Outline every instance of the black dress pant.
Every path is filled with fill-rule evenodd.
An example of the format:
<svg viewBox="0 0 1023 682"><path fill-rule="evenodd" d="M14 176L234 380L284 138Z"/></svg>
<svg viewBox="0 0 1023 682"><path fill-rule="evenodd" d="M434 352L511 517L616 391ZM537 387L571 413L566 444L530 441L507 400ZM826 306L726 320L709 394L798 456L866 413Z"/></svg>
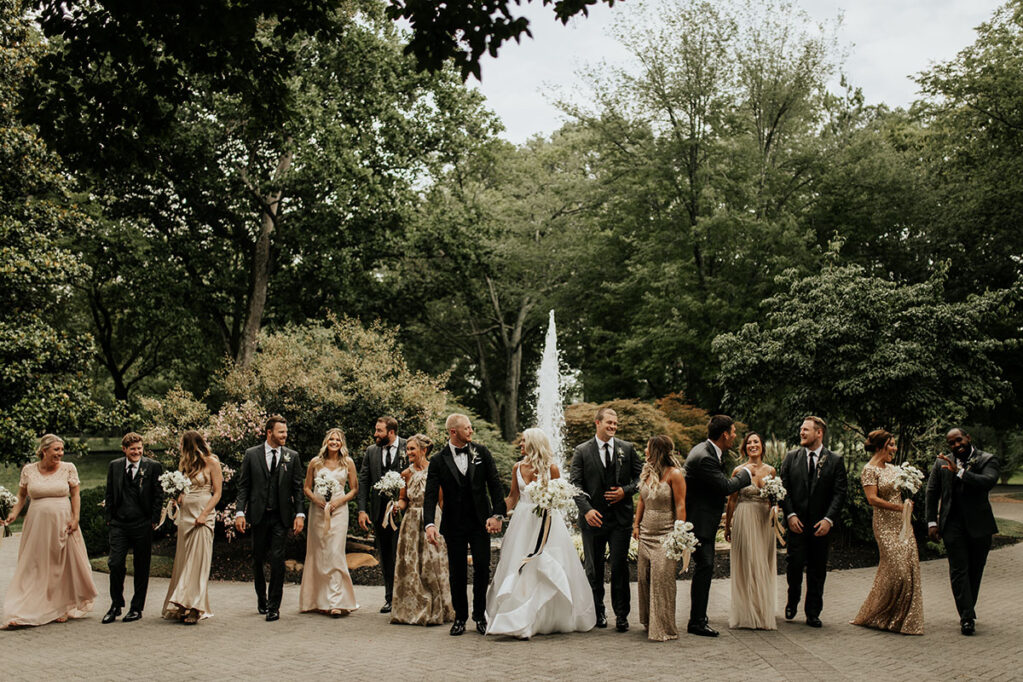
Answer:
<svg viewBox="0 0 1023 682"><path fill-rule="evenodd" d="M815 536L812 524L805 524L803 533L787 532L787 568L786 572L788 588L787 606L797 607L802 597L802 577L805 569L807 584L804 612L807 617L819 617L823 607L823 594L827 571L827 562L830 543L830 534L819 537Z"/></svg>
<svg viewBox="0 0 1023 682"><path fill-rule="evenodd" d="M964 524L953 522L950 518L942 535L948 558L950 579L956 606L962 621L976 619L975 607L985 564L992 542L992 535L973 537L967 532Z"/></svg>
<svg viewBox="0 0 1023 682"><path fill-rule="evenodd" d="M628 552L632 530L627 526L594 528L583 521L580 525L584 551L584 567L593 595L595 607L598 613L605 613L604 604L605 587L604 580L607 548L610 547L610 577L612 610L616 617L625 618L629 615L631 596L628 563Z"/></svg>
<svg viewBox="0 0 1023 682"><path fill-rule="evenodd" d="M252 525L253 568L255 589L259 606L264 606L269 610L279 610L282 598L285 569L285 543L288 530L281 521L279 513L268 511L258 523ZM268 592L264 570L264 564L268 551L270 555L270 579Z"/></svg>
<svg viewBox="0 0 1023 682"><path fill-rule="evenodd" d="M392 599L397 546L398 531L385 526L380 523L374 523L375 542L380 560L385 586L385 601L389 603Z"/></svg>
<svg viewBox="0 0 1023 682"><path fill-rule="evenodd" d="M468 616L467 583L467 556L470 551L474 566L472 586L473 598L472 620L479 622L485 620L486 608L486 598L490 575L490 537L484 528L468 530L460 529L447 531L443 537L446 543L449 565L449 583L456 620L466 621Z"/></svg>
<svg viewBox="0 0 1023 682"><path fill-rule="evenodd" d="M701 626L707 623L707 610L710 590L714 569L715 547L715 536L697 538L700 543L694 551L692 557L694 569L690 591L691 605L689 621L689 625Z"/></svg>
<svg viewBox="0 0 1023 682"><path fill-rule="evenodd" d="M112 607L123 607L125 603L123 591L126 572L126 562L128 551L132 551L134 570L134 592L131 602L131 610L143 611L146 599L150 569L153 531L151 523L146 519L136 525L123 525L113 521L109 527L110 554L108 562L110 573L109 579Z"/></svg>

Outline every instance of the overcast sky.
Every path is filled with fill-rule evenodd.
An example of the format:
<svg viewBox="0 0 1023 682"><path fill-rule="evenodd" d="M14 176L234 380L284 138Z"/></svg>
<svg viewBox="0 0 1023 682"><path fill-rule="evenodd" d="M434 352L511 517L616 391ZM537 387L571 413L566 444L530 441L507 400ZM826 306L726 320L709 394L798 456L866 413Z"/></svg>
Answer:
<svg viewBox="0 0 1023 682"><path fill-rule="evenodd" d="M904 106L916 99L916 85L908 78L935 62L947 60L975 39L974 27L987 20L1002 2L991 0L794 0L816 21L834 21L841 12L845 15L837 37L847 53L843 69L852 84L862 88L868 102ZM564 117L545 94L545 85L552 85L570 92L581 85L576 71L585 64L628 56L608 34L614 16L629 13L636 3L618 1L612 9L602 4L591 9L589 18L574 19L567 27L556 21L550 8L535 0L523 9L530 20L534 38L504 46L497 59L487 59L483 64L481 89L506 126L505 138L518 144L535 134L549 134L564 122Z"/></svg>

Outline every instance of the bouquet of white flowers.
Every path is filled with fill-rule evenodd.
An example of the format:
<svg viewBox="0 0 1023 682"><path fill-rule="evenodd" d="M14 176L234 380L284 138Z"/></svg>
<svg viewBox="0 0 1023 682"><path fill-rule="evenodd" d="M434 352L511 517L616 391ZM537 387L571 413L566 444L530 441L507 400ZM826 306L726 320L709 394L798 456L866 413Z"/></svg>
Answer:
<svg viewBox="0 0 1023 682"><path fill-rule="evenodd" d="M17 497L6 488L0 485L0 520L5 520L17 503ZM5 524L2 537L7 537L11 535L10 528Z"/></svg>
<svg viewBox="0 0 1023 682"><path fill-rule="evenodd" d="M175 470L163 473L158 479L164 492L169 498L167 504L162 513L160 521L157 525L161 525L166 518L176 520L176 514L175 507L177 498L181 495L189 493L191 486L191 481L180 471Z"/></svg>
<svg viewBox="0 0 1023 682"><path fill-rule="evenodd" d="M401 490L405 488L405 481L401 474L395 471L389 471L381 477L373 487L378 492L389 499L384 515L384 523L393 530L397 530L397 524L394 517L395 504L399 497Z"/></svg>
<svg viewBox="0 0 1023 682"><path fill-rule="evenodd" d="M542 482L536 479L525 487L525 491L535 503L534 513L542 517L545 512L559 511L564 517L571 519L575 517L578 509L574 498L581 492L578 488L565 479L559 478Z"/></svg>
<svg viewBox="0 0 1023 682"><path fill-rule="evenodd" d="M683 559L683 571L687 570L691 552L700 544L693 532L693 525L686 521L676 520L672 530L663 538L662 543L667 557L672 560Z"/></svg>
<svg viewBox="0 0 1023 682"><path fill-rule="evenodd" d="M904 498L902 516L902 526L899 539L904 542L908 539L911 533L912 509L912 498L922 485L924 480L924 474L917 468L908 463L895 466L895 485Z"/></svg>
<svg viewBox="0 0 1023 682"><path fill-rule="evenodd" d="M787 491L779 477L769 475L763 480L763 484L759 492L760 497L768 499L772 505L777 505L779 501L786 497Z"/></svg>
<svg viewBox="0 0 1023 682"><path fill-rule="evenodd" d="M335 495L342 493L343 489L338 480L331 475L328 471L324 469L318 472L314 479L314 484L313 488L314 492L324 498L325 501L330 502Z"/></svg>

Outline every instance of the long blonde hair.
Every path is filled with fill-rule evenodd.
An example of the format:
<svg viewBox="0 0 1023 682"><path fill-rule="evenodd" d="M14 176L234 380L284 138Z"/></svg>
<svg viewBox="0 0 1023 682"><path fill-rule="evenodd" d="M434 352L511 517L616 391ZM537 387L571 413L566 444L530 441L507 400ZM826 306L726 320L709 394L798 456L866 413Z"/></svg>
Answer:
<svg viewBox="0 0 1023 682"><path fill-rule="evenodd" d="M57 442L64 443L64 441L58 436L51 433L47 433L41 437L35 451L36 456L41 459L44 452L52 445Z"/></svg>
<svg viewBox="0 0 1023 682"><path fill-rule="evenodd" d="M341 446L338 455L339 464L343 466L347 466L349 455L344 432L339 428L331 428L326 433L322 442L321 447L314 461L310 463L311 467L314 463L318 466L322 465L327 459L328 447L328 442L332 436L336 436L341 440Z"/></svg>
<svg viewBox="0 0 1023 682"><path fill-rule="evenodd" d="M673 440L664 434L651 437L646 445L650 453L647 461L643 466L640 476L641 484L649 487L659 483L666 469L677 466L673 457L674 445Z"/></svg>
<svg viewBox="0 0 1023 682"><path fill-rule="evenodd" d="M195 479L207 466L207 459L212 457L212 453L206 441L198 431L188 430L181 437L181 451L178 470L191 479Z"/></svg>
<svg viewBox="0 0 1023 682"><path fill-rule="evenodd" d="M522 462L532 468L538 481L545 481L550 479L550 469L553 462L553 451L548 436L541 428L529 428L524 431L522 435L525 453Z"/></svg>

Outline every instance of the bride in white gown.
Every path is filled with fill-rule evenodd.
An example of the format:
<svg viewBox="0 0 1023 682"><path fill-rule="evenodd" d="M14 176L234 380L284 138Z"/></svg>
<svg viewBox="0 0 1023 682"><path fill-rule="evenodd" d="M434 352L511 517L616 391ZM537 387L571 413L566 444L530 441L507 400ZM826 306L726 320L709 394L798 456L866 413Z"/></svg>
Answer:
<svg viewBox="0 0 1023 682"><path fill-rule="evenodd" d="M536 634L559 632L588 631L594 627L596 618L592 592L562 514L556 511L552 513L549 536L540 554L523 565L523 560L536 549L538 537L541 531L541 519L534 511L535 505L525 488L539 476L551 479L560 478L560 471L554 463L549 441L543 430L532 428L524 432L522 445L523 459L514 466L511 492L506 502L509 510L515 510L503 539L500 557L487 597L487 634L506 635L527 639Z"/></svg>

